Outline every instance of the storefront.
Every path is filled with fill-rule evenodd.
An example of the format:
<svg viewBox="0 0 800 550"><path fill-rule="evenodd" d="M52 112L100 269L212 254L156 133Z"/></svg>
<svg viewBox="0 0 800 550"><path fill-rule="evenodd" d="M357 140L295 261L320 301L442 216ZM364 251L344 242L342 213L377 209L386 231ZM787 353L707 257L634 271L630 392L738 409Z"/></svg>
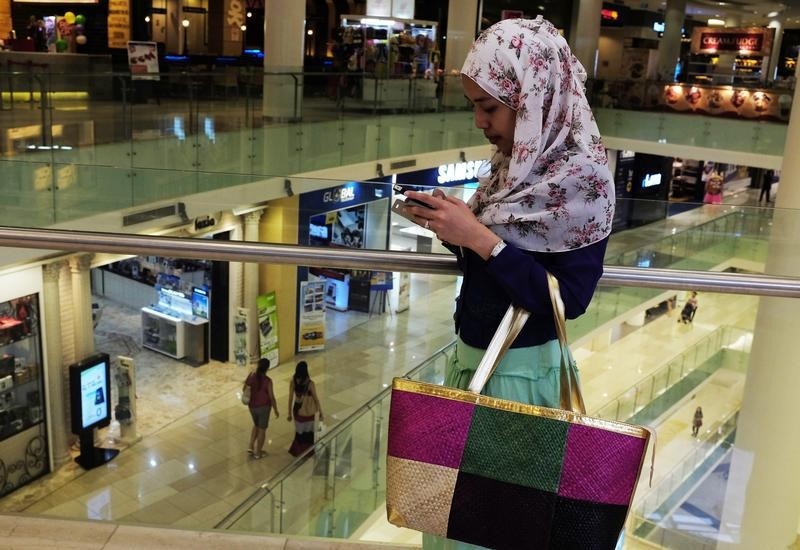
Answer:
<svg viewBox="0 0 800 550"><path fill-rule="evenodd" d="M389 200L391 196L391 185L381 182L349 182L344 185L302 194L299 199L300 205L298 243L314 246L382 250L389 249ZM298 307L297 351L320 349L324 344L324 309L331 308L339 311L384 312L385 291L392 283L374 273L355 270L299 267L298 272L298 294L301 298Z"/></svg>
<svg viewBox="0 0 800 550"><path fill-rule="evenodd" d="M44 322L42 308L42 280L41 269L37 267L0 276L2 283L0 293L0 495L5 495L49 472L51 468L48 433L48 413L45 406L45 383L42 334Z"/></svg>

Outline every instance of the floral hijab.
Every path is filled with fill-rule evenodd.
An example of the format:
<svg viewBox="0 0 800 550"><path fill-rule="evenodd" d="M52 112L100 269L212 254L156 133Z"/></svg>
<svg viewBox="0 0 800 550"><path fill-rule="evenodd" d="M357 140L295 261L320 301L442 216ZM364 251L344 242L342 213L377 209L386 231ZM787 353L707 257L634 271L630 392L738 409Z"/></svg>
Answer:
<svg viewBox="0 0 800 550"><path fill-rule="evenodd" d="M506 19L485 30L475 41L461 71L490 95L516 111L514 142L510 158L498 151L493 155L491 175L481 181L469 204L478 219L500 237L522 249L534 251L557 252L580 248L601 240L610 234L614 208L614 187L598 129L583 91L586 73L554 26L540 16L535 19Z"/></svg>

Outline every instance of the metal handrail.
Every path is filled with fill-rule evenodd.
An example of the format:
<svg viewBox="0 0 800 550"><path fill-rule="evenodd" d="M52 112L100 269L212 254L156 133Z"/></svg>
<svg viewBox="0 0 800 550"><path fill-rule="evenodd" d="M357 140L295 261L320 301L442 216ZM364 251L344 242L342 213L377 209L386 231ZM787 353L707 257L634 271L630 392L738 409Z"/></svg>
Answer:
<svg viewBox="0 0 800 550"><path fill-rule="evenodd" d="M213 241L186 238L32 228L0 227L0 246L78 252L95 252L140 255L157 255L199 259L296 265L314 267L365 268L379 270L442 274L458 274L457 262L453 255L373 250L340 249L255 242ZM600 284L610 286L623 286L662 289L691 290L709 292L778 297L800 298L800 278L759 275L681 270L606 266Z"/></svg>

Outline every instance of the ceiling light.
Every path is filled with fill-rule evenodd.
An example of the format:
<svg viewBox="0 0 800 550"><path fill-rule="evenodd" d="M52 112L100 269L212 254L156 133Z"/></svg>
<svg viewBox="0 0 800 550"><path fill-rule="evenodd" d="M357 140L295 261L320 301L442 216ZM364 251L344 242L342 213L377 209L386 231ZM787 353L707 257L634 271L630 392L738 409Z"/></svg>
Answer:
<svg viewBox="0 0 800 550"><path fill-rule="evenodd" d="M779 12L777 11L772 11L767 14L767 17L774 17L778 16Z"/></svg>
<svg viewBox="0 0 800 550"><path fill-rule="evenodd" d="M710 26L722 26L726 25L724 20L711 18L707 20L707 25Z"/></svg>

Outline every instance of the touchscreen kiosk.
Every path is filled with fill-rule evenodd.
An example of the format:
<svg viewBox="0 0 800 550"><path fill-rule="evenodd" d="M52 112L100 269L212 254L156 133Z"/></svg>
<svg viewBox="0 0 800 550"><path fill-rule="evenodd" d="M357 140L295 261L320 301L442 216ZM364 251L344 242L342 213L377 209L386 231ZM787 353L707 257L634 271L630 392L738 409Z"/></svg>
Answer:
<svg viewBox="0 0 800 550"><path fill-rule="evenodd" d="M94 446L94 428L109 426L111 419L110 394L110 359L107 354L99 353L69 367L69 372L71 407L71 424L72 432L80 437L80 454L75 461L85 469L90 469L105 463L118 454L118 450L98 448Z"/></svg>

